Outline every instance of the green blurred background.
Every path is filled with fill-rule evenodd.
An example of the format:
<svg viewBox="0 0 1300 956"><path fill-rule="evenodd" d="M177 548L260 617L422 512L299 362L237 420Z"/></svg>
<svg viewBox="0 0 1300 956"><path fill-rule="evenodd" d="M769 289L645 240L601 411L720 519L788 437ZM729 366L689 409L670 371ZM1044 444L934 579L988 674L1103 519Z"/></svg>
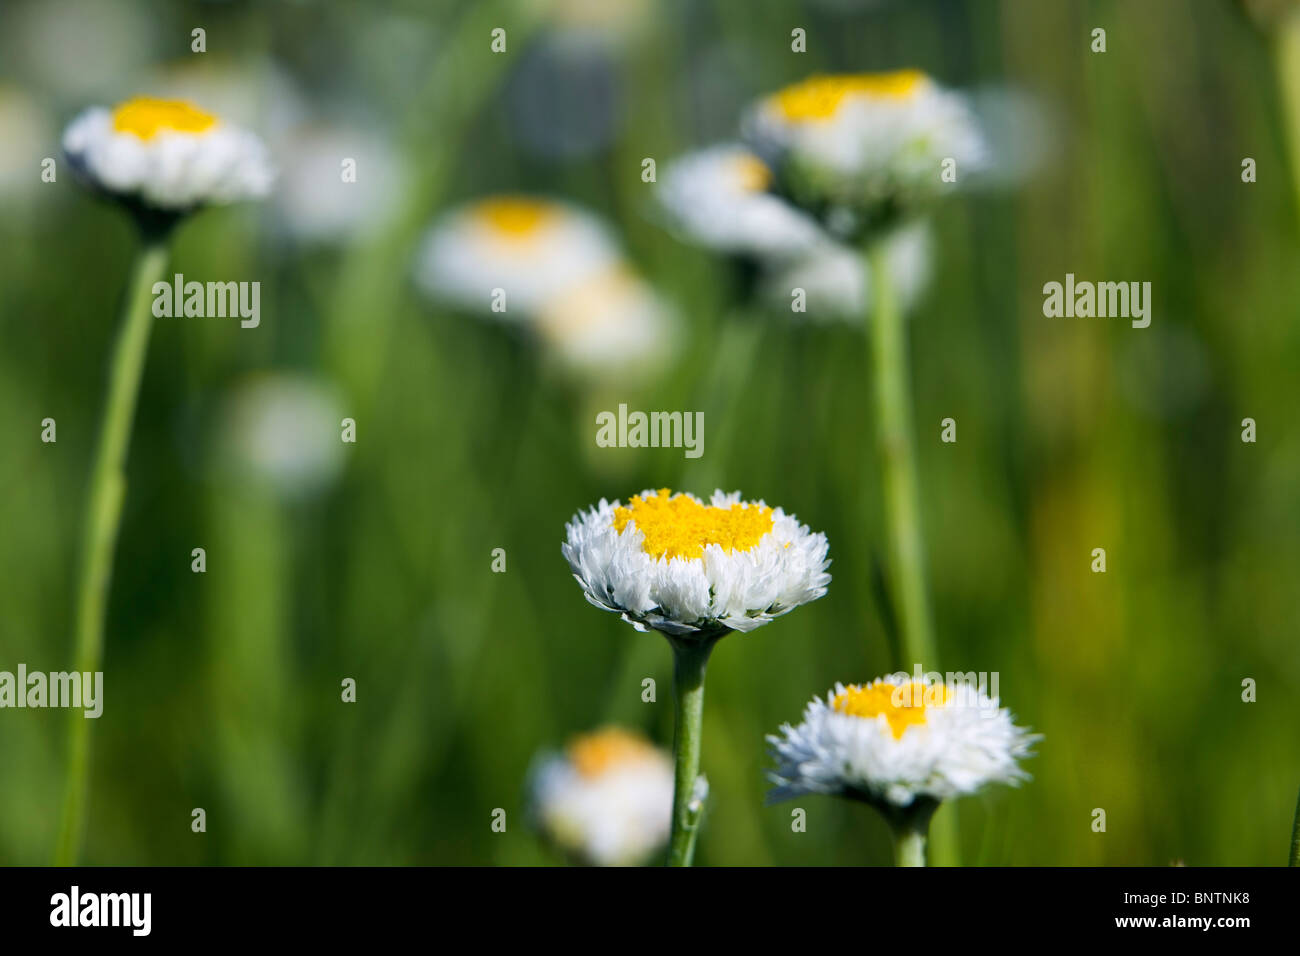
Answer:
<svg viewBox="0 0 1300 956"><path fill-rule="evenodd" d="M936 211L934 280L910 320L923 499L942 670L998 671L1003 702L1044 737L1026 785L959 803L965 864L1282 864L1300 776L1297 628L1300 557L1297 213L1273 40L1225 0L1127 2L656 0L636 28L593 44L568 42L572 24L541 2L9 2L0 9L0 669L68 669L80 521L110 348L135 239L127 220L60 170L55 184L40 183L39 165L77 111L179 83L231 99L226 113L265 136L290 186L304 174L289 152L305 129L333 129L374 189L334 233L294 221L283 200L204 212L179 231L172 267L190 277L260 280L263 320L256 332L210 318L157 321L136 422L107 628L104 715L95 724L86 862L94 864L533 864L557 862L524 826L523 780L535 752L611 720L671 742L670 657L666 644L588 606L559 552L565 520L587 505L662 484L706 495L715 484L781 505L830 538L834 580L825 599L718 647L709 672L703 763L714 791L697 858L701 864L881 864L891 860L887 828L860 805L806 798L807 833L791 833L791 805L764 807L764 736L833 684L894 670L895 640L879 581L884 553L863 332L851 324L809 324L754 309L758 348L733 390L714 386L722 320L737 308L719 261L656 225L640 162L732 137L749 99L814 71L920 67L957 89L1009 91L1034 101L1047 147L1034 175L1002 190L956 199ZM593 391L552 373L523 337L426 302L411 285L410 257L425 226L451 203L504 189L566 197L610 219L635 263L682 315L689 340L680 361L643 389ZM230 390L271 369L306 374L334 388L359 430L339 479L316 495L282 497L211 467L211 439ZM0 863L48 862L62 793L66 711L0 710ZM705 410L705 455L595 448L594 408ZM1145 331L1118 320L1044 319L1041 286L1065 276L1152 282L1155 318ZM491 28L507 28L508 54L489 52ZM958 443L940 444L939 421L957 419ZM207 574L190 572L191 548L207 548ZM642 678L658 680L658 704L641 703ZM1241 183L1242 157L1257 159L1258 183ZM807 29L808 53L790 52L792 28ZM58 443L40 442L42 418L57 419ZM1094 547L1107 548L1108 573L1090 573ZM357 703L340 703L342 678L357 679ZM1107 53L1090 53L1090 31L1107 29ZM1258 421L1258 443L1240 441L1242 418ZM190 30L202 26L208 53L190 53ZM193 807L207 810L207 833L190 832ZM1242 679L1258 681L1258 702L1242 703ZM507 574L489 569L496 547L508 553ZM1093 808L1106 809L1107 833L1092 832ZM507 833L490 829L496 807L508 811Z"/></svg>

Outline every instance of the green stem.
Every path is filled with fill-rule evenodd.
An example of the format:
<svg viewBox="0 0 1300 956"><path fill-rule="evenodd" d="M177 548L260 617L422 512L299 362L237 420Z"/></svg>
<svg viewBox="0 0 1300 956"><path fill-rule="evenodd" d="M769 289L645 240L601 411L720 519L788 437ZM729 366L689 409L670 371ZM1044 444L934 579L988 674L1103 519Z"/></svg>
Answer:
<svg viewBox="0 0 1300 956"><path fill-rule="evenodd" d="M899 831L895 836L895 865L899 867L926 867L925 853L926 843L926 835L924 831L918 830Z"/></svg>
<svg viewBox="0 0 1300 956"><path fill-rule="evenodd" d="M699 772L701 747L705 673L709 657L718 636L702 634L694 637L669 639L674 653L674 692L676 715L674 738L675 785L672 824L668 861L668 866L688 866L692 864L695 842L707 792L707 781Z"/></svg>
<svg viewBox="0 0 1300 956"><path fill-rule="evenodd" d="M899 306L888 261L888 235L869 242L865 255L871 299L867 320L871 369L874 381L877 432L886 525L889 541L889 591L899 626L902 670L911 671L917 664L924 670L938 669L927 590L911 398L911 386L904 317ZM958 865L957 830L955 815L949 811L935 828L934 857L942 865Z"/></svg>
<svg viewBox="0 0 1300 956"><path fill-rule="evenodd" d="M1300 867L1300 798L1298 798L1293 824L1288 866L1292 867Z"/></svg>
<svg viewBox="0 0 1300 956"><path fill-rule="evenodd" d="M113 356L99 440L88 494L77 600L75 666L78 672L93 674L101 669L104 623L115 546L126 485L125 466L133 420L152 324L152 287L161 277L169 255L165 237L151 237L142 245L133 267L127 301ZM54 858L55 865L75 865L80 855L85 822L90 756L90 721L75 711L69 723L67 780Z"/></svg>
<svg viewBox="0 0 1300 956"><path fill-rule="evenodd" d="M926 847L929 824L938 805L937 801L927 798L920 798L910 807L896 814L892 814L890 822L893 829L895 853L895 865L901 867L926 867Z"/></svg>
<svg viewBox="0 0 1300 956"><path fill-rule="evenodd" d="M884 505L890 545L890 589L901 632L901 647L908 669L916 664L933 669L936 663L925 578L925 560L921 526L917 470L915 462L908 359L902 313L895 294L886 255L886 238L871 243L867 248L868 280L873 295L868 322L875 390L878 442L883 478Z"/></svg>

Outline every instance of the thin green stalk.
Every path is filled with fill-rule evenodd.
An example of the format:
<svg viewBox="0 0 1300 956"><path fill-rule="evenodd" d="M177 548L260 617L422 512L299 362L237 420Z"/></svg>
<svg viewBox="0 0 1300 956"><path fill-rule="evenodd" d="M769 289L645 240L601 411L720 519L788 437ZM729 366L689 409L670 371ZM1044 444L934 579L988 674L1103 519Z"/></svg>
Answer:
<svg viewBox="0 0 1300 956"><path fill-rule="evenodd" d="M868 243L865 255L872 301L867 319L871 369L874 381L877 430L886 526L889 539L889 590L900 628L901 669L910 671L919 664L925 671L938 669L927 590L911 400L911 386L904 320L897 298L888 261L886 236ZM933 856L941 865L958 865L956 816L951 811L943 816L934 831Z"/></svg>
<svg viewBox="0 0 1300 956"><path fill-rule="evenodd" d="M925 578L925 560L913 439L909 368L902 312L899 307L888 266L884 239L871 243L866 251L872 300L868 324L875 392L878 440L886 520L890 547L890 589L901 632L901 644L906 670L919 663L924 668L935 668L936 662Z"/></svg>
<svg viewBox="0 0 1300 956"><path fill-rule="evenodd" d="M901 867L926 867L926 856L927 834L930 822L939 805L937 801L927 798L919 798L912 806L889 816L894 835L895 865Z"/></svg>
<svg viewBox="0 0 1300 956"><path fill-rule="evenodd" d="M707 793L707 782L699 772L701 747L705 673L709 657L717 637L712 635L681 639L669 638L674 654L674 687L675 709L674 751L675 783L672 825L668 861L668 866L688 866L692 865L695 843Z"/></svg>
<svg viewBox="0 0 1300 956"><path fill-rule="evenodd" d="M924 831L918 830L905 830L895 834L895 865L901 867L926 867L925 853L926 845L926 835Z"/></svg>
<svg viewBox="0 0 1300 956"><path fill-rule="evenodd" d="M125 465L136 404L152 325L152 285L161 278L168 259L168 244L164 236L147 237L134 263L125 307L110 370L108 391L87 499L79 585L77 594L75 670L93 674L101 669L105 615L115 547L126 485ZM69 718L68 767L62 811L54 857L55 865L76 865L83 841L89 778L91 722L77 711Z"/></svg>
<svg viewBox="0 0 1300 956"><path fill-rule="evenodd" d="M1300 867L1300 798L1298 798L1296 810L1293 822L1293 829L1291 839L1289 859L1288 865L1291 867Z"/></svg>

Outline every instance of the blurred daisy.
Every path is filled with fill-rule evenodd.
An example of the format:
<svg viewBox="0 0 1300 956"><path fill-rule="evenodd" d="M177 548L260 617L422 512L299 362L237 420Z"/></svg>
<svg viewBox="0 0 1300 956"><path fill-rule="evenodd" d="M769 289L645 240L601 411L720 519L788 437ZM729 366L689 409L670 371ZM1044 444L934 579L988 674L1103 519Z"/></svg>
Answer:
<svg viewBox="0 0 1300 956"><path fill-rule="evenodd" d="M668 863L672 866L690 866L708 792L707 779L699 773L705 674L712 649L720 638L733 631L750 631L825 593L830 580L827 540L779 509L717 491L708 505L692 495L662 489L633 496L628 505L604 500L568 523L562 551L591 605L616 612L640 631L658 630L666 635L674 656L674 795Z"/></svg>
<svg viewBox="0 0 1300 956"><path fill-rule="evenodd" d="M310 377L279 373L258 376L235 389L226 401L218 432L220 462L237 480L266 488L285 499L298 500L312 497L334 482L344 464L344 446L341 439L342 410L335 391Z"/></svg>
<svg viewBox="0 0 1300 956"><path fill-rule="evenodd" d="M739 493L715 492L709 505L689 494L660 489L633 496L627 505L602 499L596 507L575 516L566 526L567 538L562 551L591 604L618 613L639 631L657 630L676 637L705 637L729 631L749 631L825 594L830 580L827 539L782 510L759 502L742 502Z"/></svg>
<svg viewBox="0 0 1300 956"><path fill-rule="evenodd" d="M769 798L774 801L811 793L848 795L905 808L922 796L940 800L971 794L991 784L1015 784L1028 776L1017 764L1038 737L1015 725L1011 713L971 684L925 684L894 674L864 685L838 685L823 699L814 699L805 710L802 724L781 727L781 736L768 737L777 768L770 776L776 787Z"/></svg>
<svg viewBox="0 0 1300 956"><path fill-rule="evenodd" d="M274 176L265 148L253 133L222 123L218 118L185 101L135 97L110 110L97 107L84 112L67 127L63 147L74 167L98 189L124 200L167 212L183 212L205 204L234 202L266 195Z"/></svg>
<svg viewBox="0 0 1300 956"><path fill-rule="evenodd" d="M824 241L824 232L810 216L768 191L774 181L770 168L749 149L736 145L722 145L690 153L666 167L655 193L672 226L688 240L719 252L763 259L790 257L807 252Z"/></svg>
<svg viewBox="0 0 1300 956"><path fill-rule="evenodd" d="M871 269L864 263L862 253L839 243L828 240L794 263L769 275L765 283L766 297L776 306L790 308L793 290L804 289L806 311L795 316L815 321L839 320L859 324L871 311ZM926 288L931 274L931 240L929 228L922 220L894 231L887 238L885 255L894 289L903 312L910 311Z"/></svg>
<svg viewBox="0 0 1300 956"><path fill-rule="evenodd" d="M595 217L561 202L524 196L495 196L469 204L448 214L429 231L417 256L416 280L430 296L476 311L499 315L503 320L521 321L548 301L582 281L606 271L620 262L618 246L604 225ZM504 311L492 311L497 289L505 293Z"/></svg>
<svg viewBox="0 0 1300 956"><path fill-rule="evenodd" d="M673 796L673 767L668 755L637 734L613 727L576 737L563 752L543 755L530 774L528 799L532 820L548 841L580 863L602 866L634 865L640 863L665 844L669 836Z"/></svg>
<svg viewBox="0 0 1300 956"><path fill-rule="evenodd" d="M280 221L291 235L314 242L332 242L356 239L383 225L398 210L403 192L404 172L399 158L381 133L346 126L320 123L298 125L286 137L279 151L284 167L294 174L285 178L277 191L276 201L282 215ZM354 170L354 176L344 177L348 170ZM345 163L353 164L345 171Z"/></svg>
<svg viewBox="0 0 1300 956"><path fill-rule="evenodd" d="M774 165L784 187L799 204L822 212L830 228L845 236L855 236L915 201L944 188L941 165L946 158L955 160L959 178L979 167L986 153L983 138L965 97L942 88L919 70L903 70L895 72L813 76L761 100L748 115L745 130L756 151Z"/></svg>
<svg viewBox="0 0 1300 956"><path fill-rule="evenodd" d="M622 263L558 293L539 308L535 325L543 342L565 370L587 380L624 382L646 378L664 365L673 352L678 336L677 317L656 294L653 288Z"/></svg>

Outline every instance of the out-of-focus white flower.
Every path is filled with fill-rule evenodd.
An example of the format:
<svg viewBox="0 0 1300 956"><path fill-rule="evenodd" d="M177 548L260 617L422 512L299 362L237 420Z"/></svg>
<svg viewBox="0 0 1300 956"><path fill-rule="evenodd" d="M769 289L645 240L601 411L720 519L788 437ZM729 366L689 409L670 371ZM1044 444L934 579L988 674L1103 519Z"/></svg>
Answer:
<svg viewBox="0 0 1300 956"><path fill-rule="evenodd" d="M669 216L671 224L691 241L721 252L764 259L791 257L806 252L825 240L823 230L810 216L768 191L772 183L772 170L750 150L739 145L722 145L701 150L676 160L665 169L656 188L656 196Z"/></svg>
<svg viewBox="0 0 1300 956"><path fill-rule="evenodd" d="M813 76L763 99L748 113L745 133L757 152L775 166L785 188L801 206L821 210L830 229L848 235L914 202L953 186L941 179L943 161L954 159L959 182L983 163L986 145L964 96L941 87L919 70L903 70L890 73Z"/></svg>
<svg viewBox="0 0 1300 956"><path fill-rule="evenodd" d="M871 311L871 273L862 253L829 240L792 265L773 274L765 282L766 295L775 306L789 308L794 289L803 289L805 294L805 311L794 315L814 321L844 320L858 325ZM923 221L917 221L895 231L885 239L890 281L901 308L906 312L916 303L928 284L931 272L931 239L928 225Z"/></svg>
<svg viewBox="0 0 1300 956"><path fill-rule="evenodd" d="M218 432L220 464L235 479L266 487L286 499L305 499L319 493L338 477L344 462L340 403L333 389L313 379L289 374L268 374L257 377L237 388L228 398Z"/></svg>
<svg viewBox="0 0 1300 956"><path fill-rule="evenodd" d="M404 176L399 159L381 134L326 123L296 127L286 139L279 153L282 166L293 173L282 178L275 195L284 226L296 237L317 242L354 239L381 225L397 210Z"/></svg>
<svg viewBox="0 0 1300 956"><path fill-rule="evenodd" d="M607 728L575 738L563 753L544 754L531 773L528 790L530 813L539 829L551 843L580 862L599 866L636 865L666 843L670 831L673 797L673 766L668 756L639 735L617 728Z"/></svg>
<svg viewBox="0 0 1300 956"><path fill-rule="evenodd" d="M1014 724L1011 713L970 683L928 684L893 674L864 685L836 685L824 700L816 697L805 709L803 720L798 726L784 725L779 736L769 736L770 749L778 767L768 775L776 786L769 797L772 801L813 793L855 796L883 806L908 807L921 796L941 800L973 793L990 784L1015 784L1027 776L1018 764L1039 737Z"/></svg>
<svg viewBox="0 0 1300 956"><path fill-rule="evenodd" d="M539 336L564 369L586 380L627 382L652 376L671 357L679 338L678 316L661 300L652 287L622 263L558 293L539 309L535 323Z"/></svg>
<svg viewBox="0 0 1300 956"><path fill-rule="evenodd" d="M691 495L662 489L633 496L627 506L602 499L596 507L575 516L568 524L562 552L591 604L618 613L639 631L658 630L677 637L730 630L749 631L825 594L830 580L827 539L780 509L761 502L742 502L739 493L714 492L710 505Z"/></svg>
<svg viewBox="0 0 1300 956"><path fill-rule="evenodd" d="M606 272L622 260L617 245L604 225L593 216L560 202L524 196L497 196L480 200L449 213L429 230L416 260L416 279L421 288L433 297L510 321L523 321L550 300L588 278ZM497 289L505 293L504 311L494 309Z"/></svg>
<svg viewBox="0 0 1300 956"><path fill-rule="evenodd" d="M227 203L264 196L269 191L274 175L265 147L255 135L223 122L186 101L134 98L110 110L98 107L87 110L71 123L64 135L63 148L76 169L98 188L114 196L167 212L180 212L211 203Z"/></svg>

